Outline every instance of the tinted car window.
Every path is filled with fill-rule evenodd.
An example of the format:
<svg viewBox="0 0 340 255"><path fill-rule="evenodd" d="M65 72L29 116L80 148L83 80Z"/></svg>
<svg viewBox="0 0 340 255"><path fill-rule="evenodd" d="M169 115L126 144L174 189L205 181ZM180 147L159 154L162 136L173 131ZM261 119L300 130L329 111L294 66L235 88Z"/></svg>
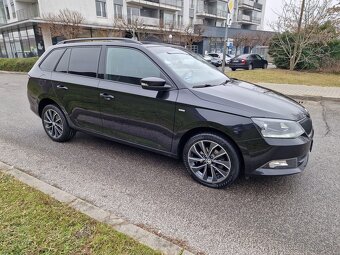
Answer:
<svg viewBox="0 0 340 255"><path fill-rule="evenodd" d="M153 77L163 78L160 69L143 53L137 50L129 48L116 47L112 47L107 49L106 71L107 79L115 81L139 85L142 78Z"/></svg>
<svg viewBox="0 0 340 255"><path fill-rule="evenodd" d="M99 47L83 47L79 48L73 48L71 52L71 55L69 65L69 73L79 75L91 77L96 77L97 74L98 64L100 53L101 48Z"/></svg>
<svg viewBox="0 0 340 255"><path fill-rule="evenodd" d="M62 72L67 73L68 69L69 61L71 50L72 49L67 49L66 51L61 58L55 70L55 71L60 72Z"/></svg>
<svg viewBox="0 0 340 255"><path fill-rule="evenodd" d="M238 59L246 59L250 57L250 55L246 54L242 55L241 55L236 58Z"/></svg>
<svg viewBox="0 0 340 255"><path fill-rule="evenodd" d="M262 60L262 58L258 55L254 55L255 57L255 59L260 60Z"/></svg>
<svg viewBox="0 0 340 255"><path fill-rule="evenodd" d="M57 49L52 51L44 60L40 65L40 68L45 71L53 71L60 58L64 52L65 50L65 48L61 48L63 49Z"/></svg>

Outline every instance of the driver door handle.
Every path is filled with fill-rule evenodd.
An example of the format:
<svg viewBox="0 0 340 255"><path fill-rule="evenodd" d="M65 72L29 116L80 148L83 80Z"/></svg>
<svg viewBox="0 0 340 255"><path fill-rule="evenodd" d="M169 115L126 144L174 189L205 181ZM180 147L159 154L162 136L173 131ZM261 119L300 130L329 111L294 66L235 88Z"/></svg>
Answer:
<svg viewBox="0 0 340 255"><path fill-rule="evenodd" d="M60 84L56 86L58 90L59 89L68 90L68 87L67 87L63 85L60 85Z"/></svg>
<svg viewBox="0 0 340 255"><path fill-rule="evenodd" d="M100 97L101 97L106 100L109 101L115 98L113 97L115 96L105 93L100 93Z"/></svg>

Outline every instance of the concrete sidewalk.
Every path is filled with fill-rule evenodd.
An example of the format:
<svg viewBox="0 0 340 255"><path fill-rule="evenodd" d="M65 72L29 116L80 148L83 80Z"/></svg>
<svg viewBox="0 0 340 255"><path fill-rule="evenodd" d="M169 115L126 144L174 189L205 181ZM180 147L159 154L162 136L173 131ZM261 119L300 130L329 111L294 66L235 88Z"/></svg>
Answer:
<svg viewBox="0 0 340 255"><path fill-rule="evenodd" d="M259 84L259 85L276 91L289 96L301 99L318 100L325 100L340 101L340 87L330 87L314 86L300 85L284 84L262 83L256 83Z"/></svg>

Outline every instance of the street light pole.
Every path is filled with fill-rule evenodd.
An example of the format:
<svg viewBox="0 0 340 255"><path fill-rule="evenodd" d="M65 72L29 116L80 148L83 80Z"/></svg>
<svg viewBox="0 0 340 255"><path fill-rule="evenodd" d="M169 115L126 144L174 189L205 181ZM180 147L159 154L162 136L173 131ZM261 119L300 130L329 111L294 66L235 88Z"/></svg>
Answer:
<svg viewBox="0 0 340 255"><path fill-rule="evenodd" d="M224 41L223 50L222 68L222 69L223 74L225 72L226 60L225 62L226 56L227 47L228 35L228 20L229 12L227 15L227 19L225 31Z"/></svg>
<svg viewBox="0 0 340 255"><path fill-rule="evenodd" d="M228 33L229 14L229 13L233 12L232 11L234 3L234 0L228 0L228 4L227 2L228 7L226 23L225 30L224 40L223 51L222 67L222 71L224 74L225 70L226 62L225 60L227 51Z"/></svg>

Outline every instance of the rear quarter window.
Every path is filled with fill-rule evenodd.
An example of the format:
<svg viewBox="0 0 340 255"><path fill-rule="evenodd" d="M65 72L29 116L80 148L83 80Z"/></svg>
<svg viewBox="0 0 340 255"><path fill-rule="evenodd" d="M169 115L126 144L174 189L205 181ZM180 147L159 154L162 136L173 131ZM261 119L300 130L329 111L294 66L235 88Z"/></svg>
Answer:
<svg viewBox="0 0 340 255"><path fill-rule="evenodd" d="M56 72L60 72L67 73L68 71L69 60L71 51L71 49L67 49L66 51L61 58L55 70Z"/></svg>
<svg viewBox="0 0 340 255"><path fill-rule="evenodd" d="M42 62L40 65L40 69L44 71L53 71L60 58L63 54L65 50L65 48L61 48L63 49L56 49L54 50L50 53L48 55Z"/></svg>

